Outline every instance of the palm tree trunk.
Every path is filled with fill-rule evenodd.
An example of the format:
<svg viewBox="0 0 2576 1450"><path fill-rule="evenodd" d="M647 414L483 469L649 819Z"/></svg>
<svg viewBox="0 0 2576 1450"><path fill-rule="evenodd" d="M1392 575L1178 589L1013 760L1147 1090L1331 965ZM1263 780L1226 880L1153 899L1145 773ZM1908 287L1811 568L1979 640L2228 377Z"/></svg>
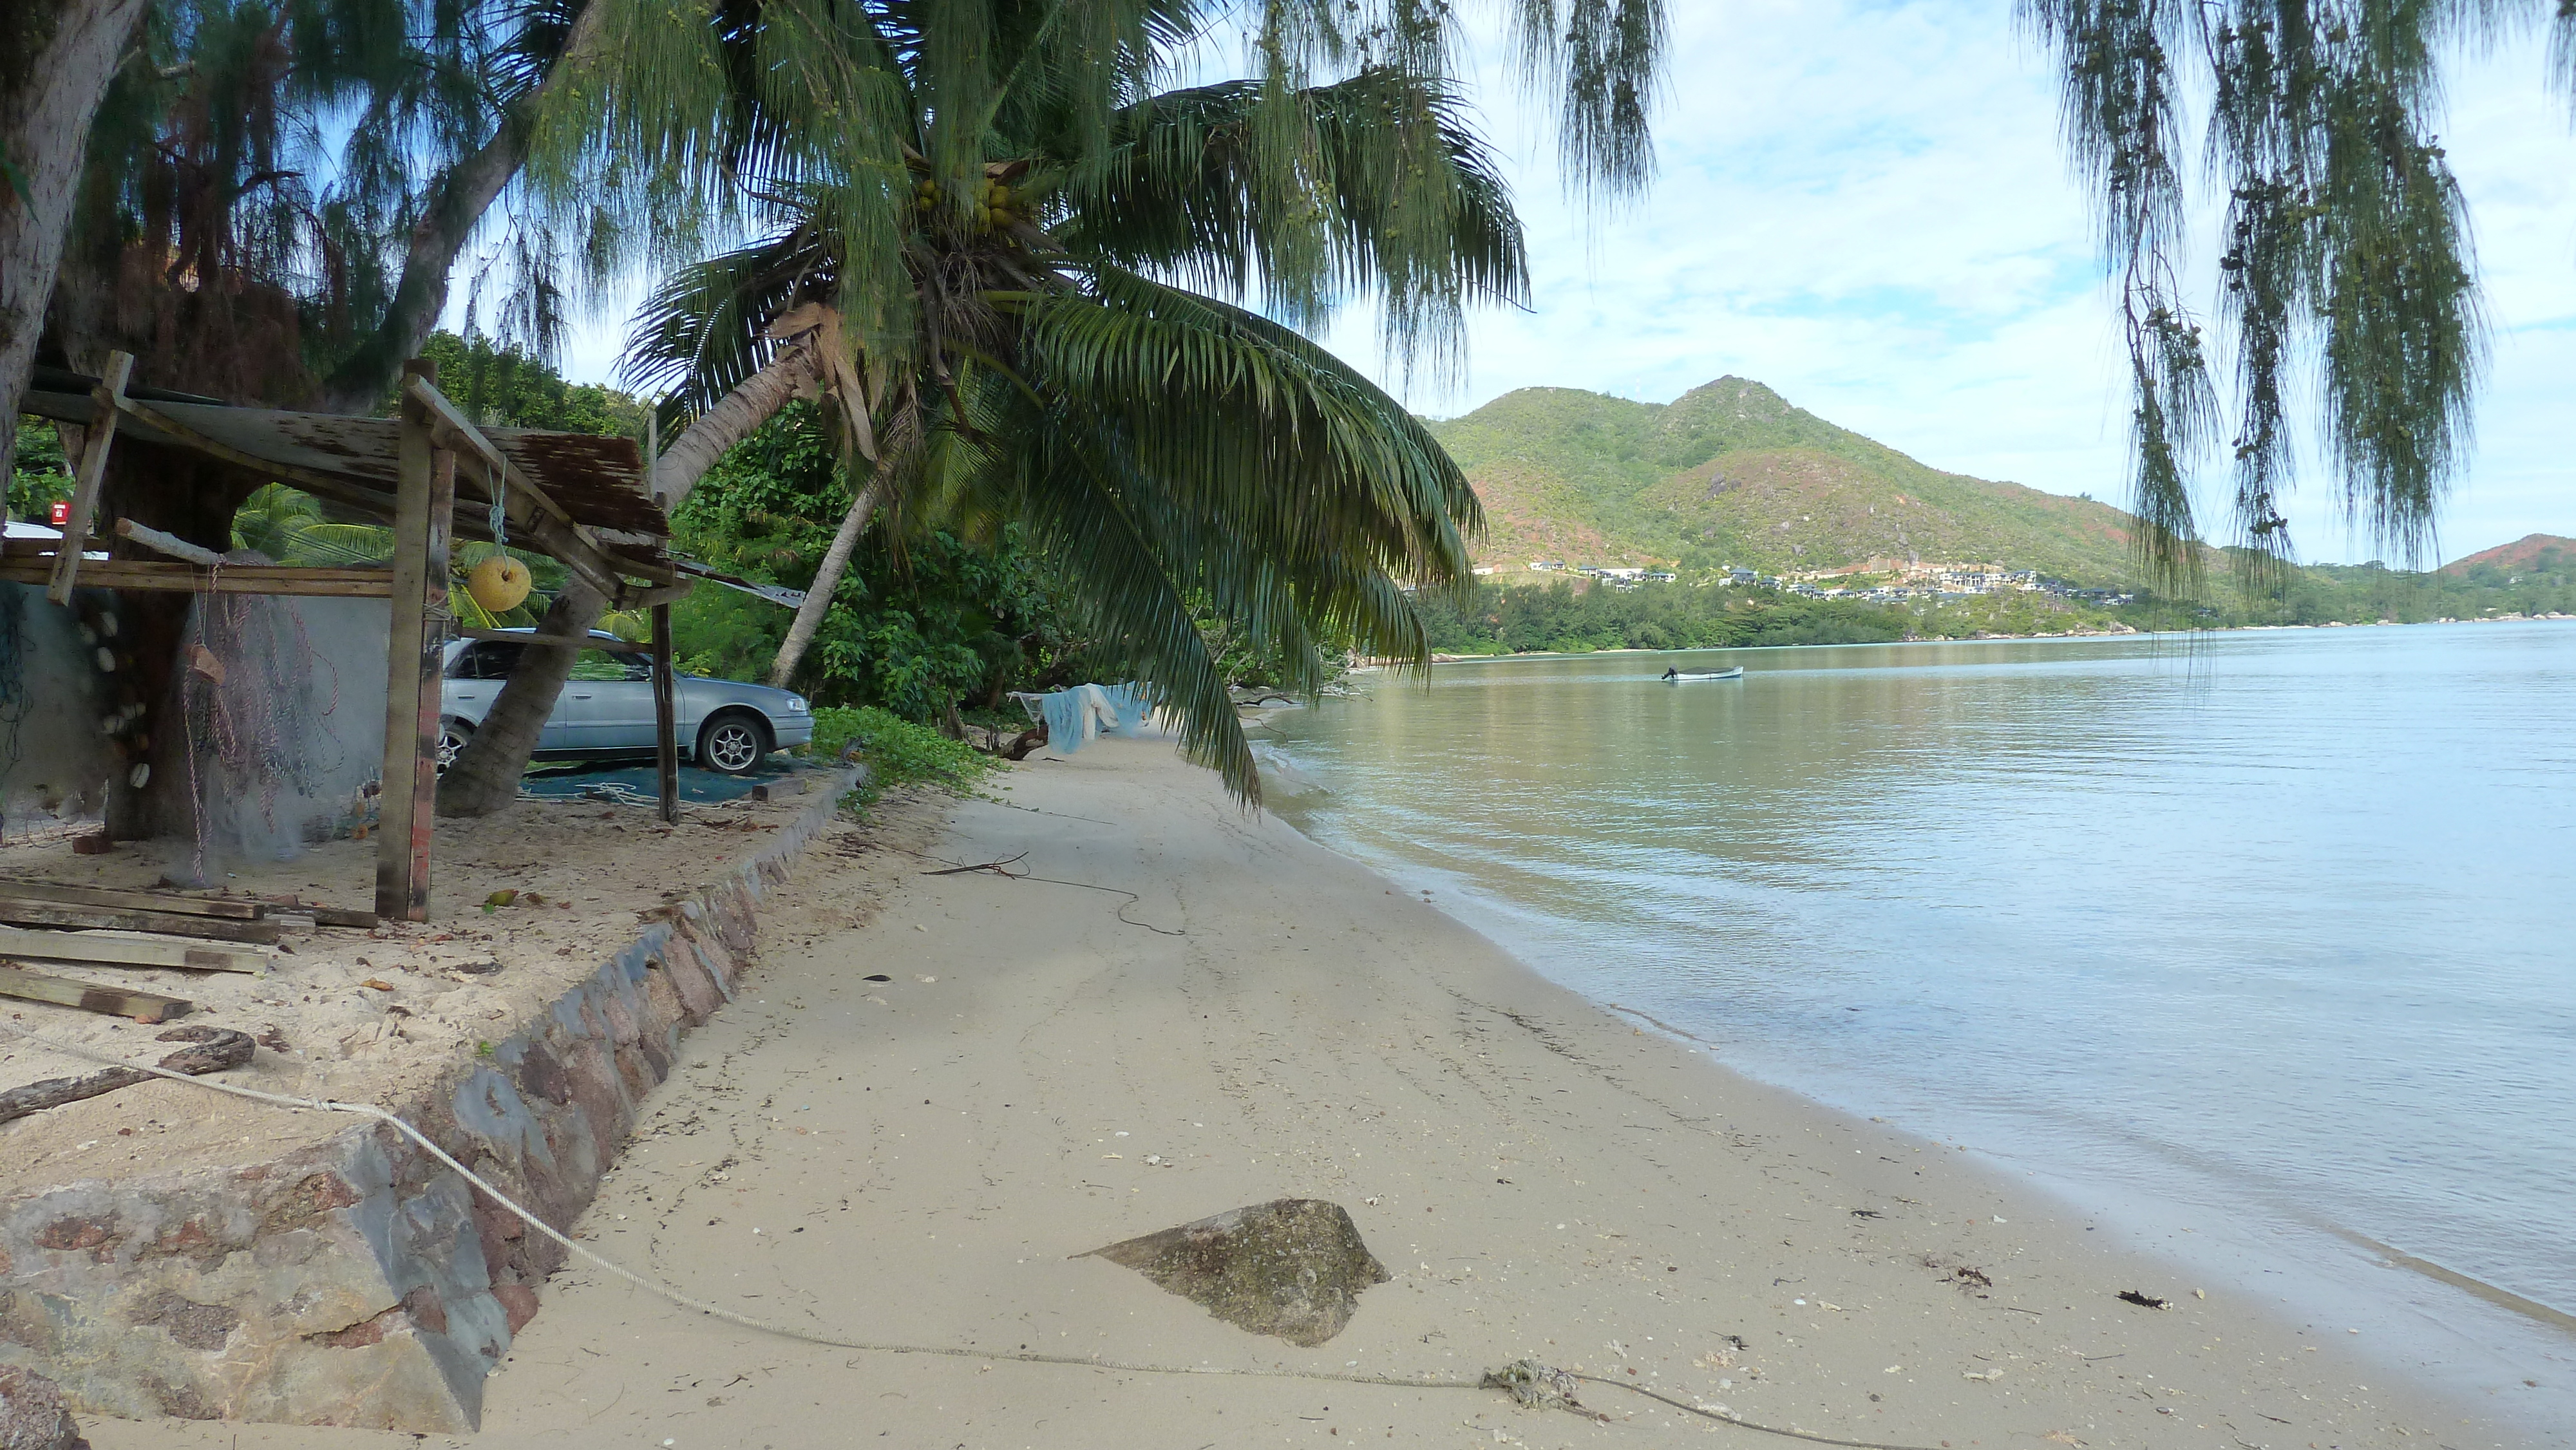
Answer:
<svg viewBox="0 0 2576 1450"><path fill-rule="evenodd" d="M147 9L146 0L11 0L0 8L0 459L13 458L19 404L26 387L60 263L93 118L117 67L117 60Z"/></svg>
<svg viewBox="0 0 2576 1450"><path fill-rule="evenodd" d="M879 468L861 490L843 520L794 619L771 672L770 685L787 689L826 612L851 556L882 492L883 468Z"/></svg>
<svg viewBox="0 0 2576 1450"><path fill-rule="evenodd" d="M655 471L657 490L666 496L666 507L675 510L695 484L720 457L772 417L819 376L813 342L802 340L780 348L768 364L745 380L699 418L662 454Z"/></svg>
<svg viewBox="0 0 2576 1450"><path fill-rule="evenodd" d="M438 784L437 813L444 816L479 816L499 809L514 798L545 721L551 714L578 653L570 648L529 647L524 653L481 725ZM693 423L656 464L654 481L667 509L676 510L715 461L776 413L814 373L810 346L801 343L781 349L770 362ZM536 630L541 635L582 637L595 626L610 602L575 579L552 602Z"/></svg>

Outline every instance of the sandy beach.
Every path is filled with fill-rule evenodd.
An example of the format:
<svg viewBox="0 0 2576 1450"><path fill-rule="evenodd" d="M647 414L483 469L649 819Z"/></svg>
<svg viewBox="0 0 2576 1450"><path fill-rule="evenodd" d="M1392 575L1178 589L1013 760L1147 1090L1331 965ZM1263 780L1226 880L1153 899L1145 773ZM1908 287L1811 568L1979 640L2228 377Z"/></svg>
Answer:
<svg viewBox="0 0 2576 1450"><path fill-rule="evenodd" d="M2250 1297L2111 1248L2080 1219L1957 1152L1775 1092L1547 983L1472 931L1268 816L1245 815L1163 741L1110 739L1008 775L1003 801L920 804L821 840L765 920L752 990L692 1037L645 1130L578 1228L597 1252L739 1313L839 1339L1103 1357L1128 1363L1465 1378L1528 1356L1831 1441L1913 1446L2477 1447L2549 1444L2422 1392L2336 1325L2282 1323ZM474 1447L1037 1447L1794 1444L1597 1385L1583 1396L1607 1421L1516 1407L1492 1391L1171 1374L827 1348L710 1319L578 1265L548 1283L541 1311L490 1382L484 1423ZM1333 1200L1394 1277L1364 1293L1349 1328L1314 1350L1243 1332L1085 1250L1286 1195ZM411 1434L98 1419L84 1426L99 1449L413 1446ZM894 852L923 872L1008 859L1014 873L909 874L879 895L850 889Z"/></svg>

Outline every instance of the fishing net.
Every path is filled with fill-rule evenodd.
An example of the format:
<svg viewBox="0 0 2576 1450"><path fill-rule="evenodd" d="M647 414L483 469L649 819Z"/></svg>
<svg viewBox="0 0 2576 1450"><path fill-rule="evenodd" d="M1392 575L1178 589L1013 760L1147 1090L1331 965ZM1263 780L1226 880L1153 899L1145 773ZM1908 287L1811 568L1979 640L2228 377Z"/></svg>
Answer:
<svg viewBox="0 0 2576 1450"><path fill-rule="evenodd" d="M186 731L187 790L193 804L193 872L202 883L226 860L289 860L309 845L352 833L374 820L379 783L383 728L381 695L345 689L339 661L385 659L388 619L384 608L369 602L215 593L210 584L191 609L178 660L178 687Z"/></svg>

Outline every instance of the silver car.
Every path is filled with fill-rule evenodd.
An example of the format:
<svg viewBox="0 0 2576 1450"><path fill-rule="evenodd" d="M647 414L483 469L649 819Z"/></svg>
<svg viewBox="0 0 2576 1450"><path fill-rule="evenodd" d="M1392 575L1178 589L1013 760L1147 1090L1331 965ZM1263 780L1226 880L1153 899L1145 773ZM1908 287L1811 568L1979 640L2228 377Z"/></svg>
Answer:
<svg viewBox="0 0 2576 1450"><path fill-rule="evenodd" d="M534 756L541 759L602 759L652 756L656 753L654 697L649 656L584 648L540 736ZM752 774L771 751L808 743L814 729L807 700L786 690L681 674L675 678L675 729L680 752L703 768L734 774ZM443 771L485 717L526 646L510 641L464 640L448 644L443 674L439 765ZM594 631L593 637L615 645L616 636Z"/></svg>

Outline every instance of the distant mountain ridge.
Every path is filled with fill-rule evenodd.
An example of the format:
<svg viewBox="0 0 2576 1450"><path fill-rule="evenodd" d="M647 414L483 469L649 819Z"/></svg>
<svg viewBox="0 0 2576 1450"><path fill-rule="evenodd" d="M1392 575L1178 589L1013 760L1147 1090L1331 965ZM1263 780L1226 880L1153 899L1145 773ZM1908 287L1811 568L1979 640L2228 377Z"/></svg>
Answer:
<svg viewBox="0 0 2576 1450"><path fill-rule="evenodd" d="M1541 559L1571 564L1737 566L1775 573L1839 568L1876 560L2000 563L2091 583L2127 582L2134 573L2129 553L2131 516L2107 504L1933 469L1887 446L1817 418L1758 382L1727 375L1661 406L1560 387L1522 389L1430 428L1470 477L1485 505L1489 530L1476 561L1508 573Z"/></svg>
<svg viewBox="0 0 2576 1450"><path fill-rule="evenodd" d="M2576 561L2576 538L2534 533L2517 540L2468 555L2443 566L2440 573L2464 575L2483 566L2491 566L2508 571L2552 567L2558 560L2542 561L2541 555L2555 551L2559 560Z"/></svg>

